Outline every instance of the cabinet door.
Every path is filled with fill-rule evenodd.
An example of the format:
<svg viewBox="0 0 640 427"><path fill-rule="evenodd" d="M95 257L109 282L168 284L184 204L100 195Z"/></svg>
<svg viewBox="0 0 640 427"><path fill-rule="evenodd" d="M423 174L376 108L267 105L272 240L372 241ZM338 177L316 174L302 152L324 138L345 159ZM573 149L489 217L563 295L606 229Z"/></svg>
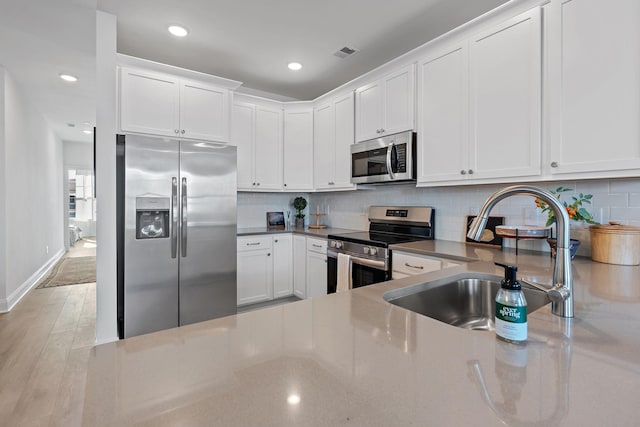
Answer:
<svg viewBox="0 0 640 427"><path fill-rule="evenodd" d="M313 109L306 109L298 111L286 111L284 114L284 131L283 154L284 166L283 177L284 179L283 186L285 190L313 190Z"/></svg>
<svg viewBox="0 0 640 427"><path fill-rule="evenodd" d="M387 76L383 80L384 91L383 102L383 121L382 126L383 130L382 134L387 135L414 129L415 113L415 73L414 64L411 65Z"/></svg>
<svg viewBox="0 0 640 427"><path fill-rule="evenodd" d="M540 175L541 125L541 30L540 9L536 8L477 35L470 42L470 61L471 83L470 94L471 124L471 137L469 173L476 178L535 176Z"/></svg>
<svg viewBox="0 0 640 427"><path fill-rule="evenodd" d="M181 137L188 138L221 142L229 142L229 95L227 89L186 81L182 81L180 89L180 119Z"/></svg>
<svg viewBox="0 0 640 427"><path fill-rule="evenodd" d="M331 182L333 182L335 167L335 129L333 104L330 103L316 108L314 112L314 187L317 189L324 189L331 188Z"/></svg>
<svg viewBox="0 0 640 427"><path fill-rule="evenodd" d="M459 45L436 54L420 61L418 72L418 145L417 149L418 159L418 170L417 179L418 183L425 183L465 179L467 174L468 156L468 61L466 45Z"/></svg>
<svg viewBox="0 0 640 427"><path fill-rule="evenodd" d="M383 129L383 90L381 81L377 81L357 89L355 93L356 99L355 105L356 119L356 141L360 142L379 137Z"/></svg>
<svg viewBox="0 0 640 427"><path fill-rule="evenodd" d="M179 118L179 83L177 79L165 75L125 68L121 68L120 79L120 126L122 131L177 137L180 129Z"/></svg>
<svg viewBox="0 0 640 427"><path fill-rule="evenodd" d="M282 234L273 237L273 276L274 298L286 297L293 294L293 257L292 234Z"/></svg>
<svg viewBox="0 0 640 427"><path fill-rule="evenodd" d="M232 122L231 143L237 146L237 185L239 190L251 190L255 189L255 182L253 174L254 152L255 112L255 106L251 104L238 102L233 104L232 111Z"/></svg>
<svg viewBox="0 0 640 427"><path fill-rule="evenodd" d="M237 287L238 305L250 304L269 300L273 299L273 263L270 249L264 250L246 251L237 253Z"/></svg>
<svg viewBox="0 0 640 427"><path fill-rule="evenodd" d="M294 295L302 299L305 299L307 294L306 289L306 240L305 236L293 235L293 269L294 275L293 279L294 289Z"/></svg>
<svg viewBox="0 0 640 427"><path fill-rule="evenodd" d="M334 131L335 138L334 161L334 175L330 182L334 182L330 186L337 189L356 188L351 182L351 146L354 142L354 123L355 119L354 112L354 96L351 92L343 96L336 98L333 103L334 109Z"/></svg>
<svg viewBox="0 0 640 427"><path fill-rule="evenodd" d="M327 295L327 254L322 253L307 251L307 261L306 265L307 273L307 296L308 298L321 295Z"/></svg>
<svg viewBox="0 0 640 427"><path fill-rule="evenodd" d="M640 2L636 0L616 0L605 4L592 0L566 0L553 2L551 11L554 24L549 38L551 47L557 47L551 58L550 89L551 103L551 173L556 174L594 172L601 172L640 168L640 61L637 56L640 51Z"/></svg>
<svg viewBox="0 0 640 427"><path fill-rule="evenodd" d="M254 162L256 189L261 190L280 190L282 187L282 110L271 109L257 105L255 116L255 123Z"/></svg>

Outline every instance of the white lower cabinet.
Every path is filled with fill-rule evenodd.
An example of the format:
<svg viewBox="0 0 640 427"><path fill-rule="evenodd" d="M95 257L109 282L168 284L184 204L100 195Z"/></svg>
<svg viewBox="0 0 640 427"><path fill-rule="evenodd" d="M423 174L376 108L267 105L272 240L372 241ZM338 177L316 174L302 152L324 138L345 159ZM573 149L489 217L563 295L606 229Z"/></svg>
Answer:
<svg viewBox="0 0 640 427"><path fill-rule="evenodd" d="M392 279L398 279L410 276L439 270L460 265L463 263L460 263L445 259L396 251L392 251Z"/></svg>
<svg viewBox="0 0 640 427"><path fill-rule="evenodd" d="M306 278L307 298L323 295L327 295L327 241L323 239L307 238L306 265Z"/></svg>
<svg viewBox="0 0 640 427"><path fill-rule="evenodd" d="M238 306L261 302L293 295L293 271L292 236L288 234L270 235L241 236L237 238L237 302Z"/></svg>
<svg viewBox="0 0 640 427"><path fill-rule="evenodd" d="M274 298L278 298L290 296L294 293L293 284L293 257L292 234L279 234L273 237L273 276Z"/></svg>
<svg viewBox="0 0 640 427"><path fill-rule="evenodd" d="M298 235L293 235L293 282L294 290L293 288L294 295L301 299L305 299L307 295L306 284L306 237Z"/></svg>
<svg viewBox="0 0 640 427"><path fill-rule="evenodd" d="M238 305L245 305L269 300L273 298L273 273L272 236L244 236L237 239L237 301Z"/></svg>

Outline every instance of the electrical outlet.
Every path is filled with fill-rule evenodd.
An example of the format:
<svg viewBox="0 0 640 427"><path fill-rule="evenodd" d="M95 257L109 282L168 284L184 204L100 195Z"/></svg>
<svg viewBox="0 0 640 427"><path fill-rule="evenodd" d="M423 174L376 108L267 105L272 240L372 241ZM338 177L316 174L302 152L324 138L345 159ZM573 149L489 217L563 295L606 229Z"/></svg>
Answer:
<svg viewBox="0 0 640 427"><path fill-rule="evenodd" d="M47 245L46 244L45 249L46 254L50 253L49 252L49 246Z"/></svg>

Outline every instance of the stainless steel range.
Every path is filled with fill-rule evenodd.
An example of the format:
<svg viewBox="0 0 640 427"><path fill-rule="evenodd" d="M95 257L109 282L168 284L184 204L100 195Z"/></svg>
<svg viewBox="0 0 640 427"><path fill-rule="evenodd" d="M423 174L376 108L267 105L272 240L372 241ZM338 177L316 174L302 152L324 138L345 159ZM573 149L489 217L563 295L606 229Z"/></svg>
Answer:
<svg viewBox="0 0 640 427"><path fill-rule="evenodd" d="M355 288L385 281L391 279L391 254L389 250L389 244L403 243L434 238L434 211L433 207L409 206L371 206L369 210L369 231L352 233L329 235L328 260L328 278L327 289L328 293L334 293L339 288Z"/></svg>

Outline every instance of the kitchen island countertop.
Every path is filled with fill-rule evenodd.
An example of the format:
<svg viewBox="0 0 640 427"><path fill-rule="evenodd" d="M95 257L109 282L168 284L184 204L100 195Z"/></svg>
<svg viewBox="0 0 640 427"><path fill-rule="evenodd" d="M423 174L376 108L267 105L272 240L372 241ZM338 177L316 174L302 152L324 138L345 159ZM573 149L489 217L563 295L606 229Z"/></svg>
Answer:
<svg viewBox="0 0 640 427"><path fill-rule="evenodd" d="M542 425L565 426L637 425L640 417L640 267L602 264L583 257L574 259L575 319L562 319L551 314L549 305L529 314L528 344L519 347L496 340L494 332L462 330L385 302L384 292L452 275L482 273L501 274L494 261L518 264L518 276L548 282L553 266L548 254L523 251L516 257L513 251L437 241L395 245L393 249L466 260L478 260L461 266L187 326L97 346L91 352L84 412L85 425L114 425L329 426L340 425L361 426Z"/></svg>

